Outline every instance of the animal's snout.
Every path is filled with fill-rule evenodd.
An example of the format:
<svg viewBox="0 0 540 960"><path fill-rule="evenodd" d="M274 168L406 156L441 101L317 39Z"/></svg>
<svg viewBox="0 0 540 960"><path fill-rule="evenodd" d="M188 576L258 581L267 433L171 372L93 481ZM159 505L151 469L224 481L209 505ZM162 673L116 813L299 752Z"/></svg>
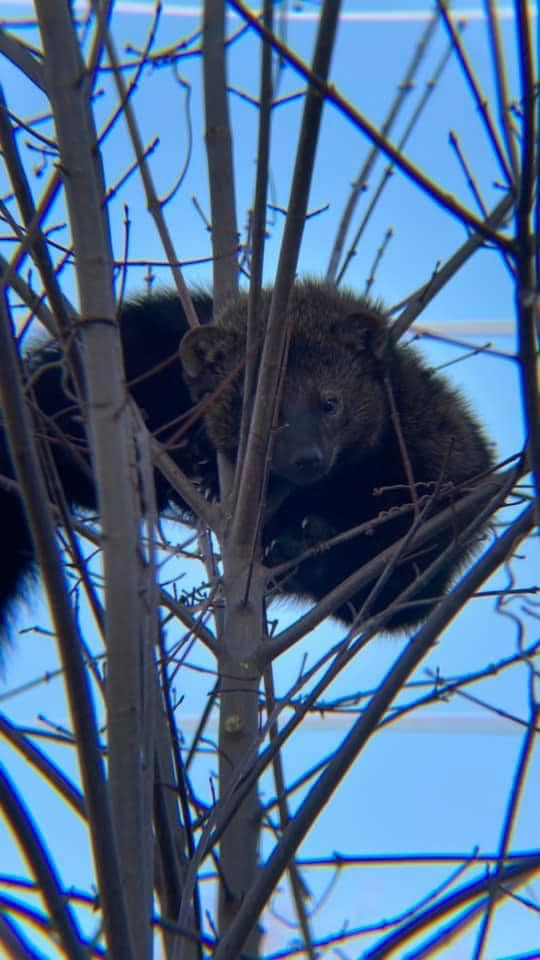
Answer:
<svg viewBox="0 0 540 960"><path fill-rule="evenodd" d="M321 448L315 444L311 444L303 447L296 451L292 460L293 467L298 471L307 475L315 474L319 473L323 464L323 454Z"/></svg>

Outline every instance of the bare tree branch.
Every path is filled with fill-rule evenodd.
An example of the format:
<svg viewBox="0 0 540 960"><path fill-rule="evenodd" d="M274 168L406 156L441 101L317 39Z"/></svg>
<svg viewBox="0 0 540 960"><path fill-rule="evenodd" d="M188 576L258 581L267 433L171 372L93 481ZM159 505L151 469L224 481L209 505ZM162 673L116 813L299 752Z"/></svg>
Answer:
<svg viewBox="0 0 540 960"><path fill-rule="evenodd" d="M8 777L2 765L0 765L0 803L20 844L22 850L30 865L65 953L74 960L85 960L87 954L83 944L81 933L71 910L62 894L60 882L53 864L34 824L31 816Z"/></svg>
<svg viewBox="0 0 540 960"><path fill-rule="evenodd" d="M454 613L459 607L498 566L519 539L530 529L533 509L529 506L454 590L435 610L425 625L411 640L381 687L345 739L340 750L335 755L308 794L299 812L268 859L262 872L249 892L234 924L222 938L215 953L215 960L225 960L241 949L254 916L258 916L266 900L290 858L328 800L336 785L358 755L398 691L431 646L439 631L446 623L450 612Z"/></svg>
<svg viewBox="0 0 540 960"><path fill-rule="evenodd" d="M460 204L448 193L443 190L432 180L424 174L395 147L358 111L334 88L323 81L288 47L273 34L269 35L253 14L238 0L230 0L231 4L246 21L259 33L266 38L289 63L300 74L328 101L332 103L360 129L388 158L437 204L465 224L476 230L486 239L490 239L499 248L513 252L513 242L506 237L492 230L486 223Z"/></svg>

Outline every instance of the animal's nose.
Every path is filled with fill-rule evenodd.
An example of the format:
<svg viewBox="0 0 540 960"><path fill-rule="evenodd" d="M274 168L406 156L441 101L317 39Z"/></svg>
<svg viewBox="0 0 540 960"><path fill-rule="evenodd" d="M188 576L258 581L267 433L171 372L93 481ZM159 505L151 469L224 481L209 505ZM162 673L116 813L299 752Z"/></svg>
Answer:
<svg viewBox="0 0 540 960"><path fill-rule="evenodd" d="M323 462L323 457L321 449L316 445L309 445L296 451L293 461L295 469L307 474L314 473L320 470Z"/></svg>

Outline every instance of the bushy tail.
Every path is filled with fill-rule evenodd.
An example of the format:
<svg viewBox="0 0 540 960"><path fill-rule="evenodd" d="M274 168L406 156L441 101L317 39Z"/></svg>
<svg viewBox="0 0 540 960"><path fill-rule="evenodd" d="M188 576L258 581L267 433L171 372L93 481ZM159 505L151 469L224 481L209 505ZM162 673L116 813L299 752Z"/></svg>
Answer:
<svg viewBox="0 0 540 960"><path fill-rule="evenodd" d="M60 364L61 354L57 346L48 344L30 354L26 362L27 368L32 377L32 400L43 415L43 423L40 427L40 433L46 431L48 422L56 424L53 430L55 443L51 445L51 452L61 479L67 502L93 506L95 497L91 480L86 477L81 465L71 456L69 444L60 442L62 432L81 445L84 439L81 418L65 388L64 374ZM0 524L1 540L0 563L0 654L8 635L8 629L14 618L18 600L24 599L26 591L36 573L36 567L32 539L26 520L24 507L14 481L15 475L10 456L8 442L0 415Z"/></svg>
<svg viewBox="0 0 540 960"><path fill-rule="evenodd" d="M7 641L9 625L16 607L16 599L23 597L25 584L35 572L35 568L32 541L25 517L23 506L17 493L1 480L13 477L6 447L5 438L0 434L0 523L1 539L0 562L0 651Z"/></svg>
<svg viewBox="0 0 540 960"><path fill-rule="evenodd" d="M217 482L213 448L199 429L192 448L184 439L174 443L184 415L191 409L192 399L182 376L178 346L188 327L181 304L175 292L162 291L127 303L121 313L121 330L127 383L133 383L132 394L142 411L149 430L168 447L170 454L189 475L199 475L199 462L209 464L203 486L214 488ZM64 365L61 348L53 341L48 341L30 352L25 359L25 367L31 385L33 409L40 412L39 432L41 436L49 434L51 441L49 447L67 504L93 510L96 506L96 494L90 469L83 418L74 401L74 391ZM0 559L0 648L18 599L24 597L25 585L35 571L33 548L22 505L16 490L2 482L2 477L12 480L14 476L0 414L0 531L2 536ZM162 477L157 475L156 489L159 508L163 508L171 497L185 516L189 514L188 508ZM194 295L194 306L202 322L209 322L212 312L212 298L198 290Z"/></svg>

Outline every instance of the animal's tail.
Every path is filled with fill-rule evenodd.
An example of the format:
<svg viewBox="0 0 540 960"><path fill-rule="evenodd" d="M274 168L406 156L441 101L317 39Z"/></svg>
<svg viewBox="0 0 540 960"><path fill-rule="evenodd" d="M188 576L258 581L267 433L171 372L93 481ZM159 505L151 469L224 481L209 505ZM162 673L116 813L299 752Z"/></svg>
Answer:
<svg viewBox="0 0 540 960"><path fill-rule="evenodd" d="M23 506L16 491L8 486L6 479L10 481L13 475L8 455L4 436L0 432L0 534L1 538L0 561L0 653L8 638L8 630L16 605L16 600L24 596L24 583L35 571L33 548L30 534L26 521Z"/></svg>

